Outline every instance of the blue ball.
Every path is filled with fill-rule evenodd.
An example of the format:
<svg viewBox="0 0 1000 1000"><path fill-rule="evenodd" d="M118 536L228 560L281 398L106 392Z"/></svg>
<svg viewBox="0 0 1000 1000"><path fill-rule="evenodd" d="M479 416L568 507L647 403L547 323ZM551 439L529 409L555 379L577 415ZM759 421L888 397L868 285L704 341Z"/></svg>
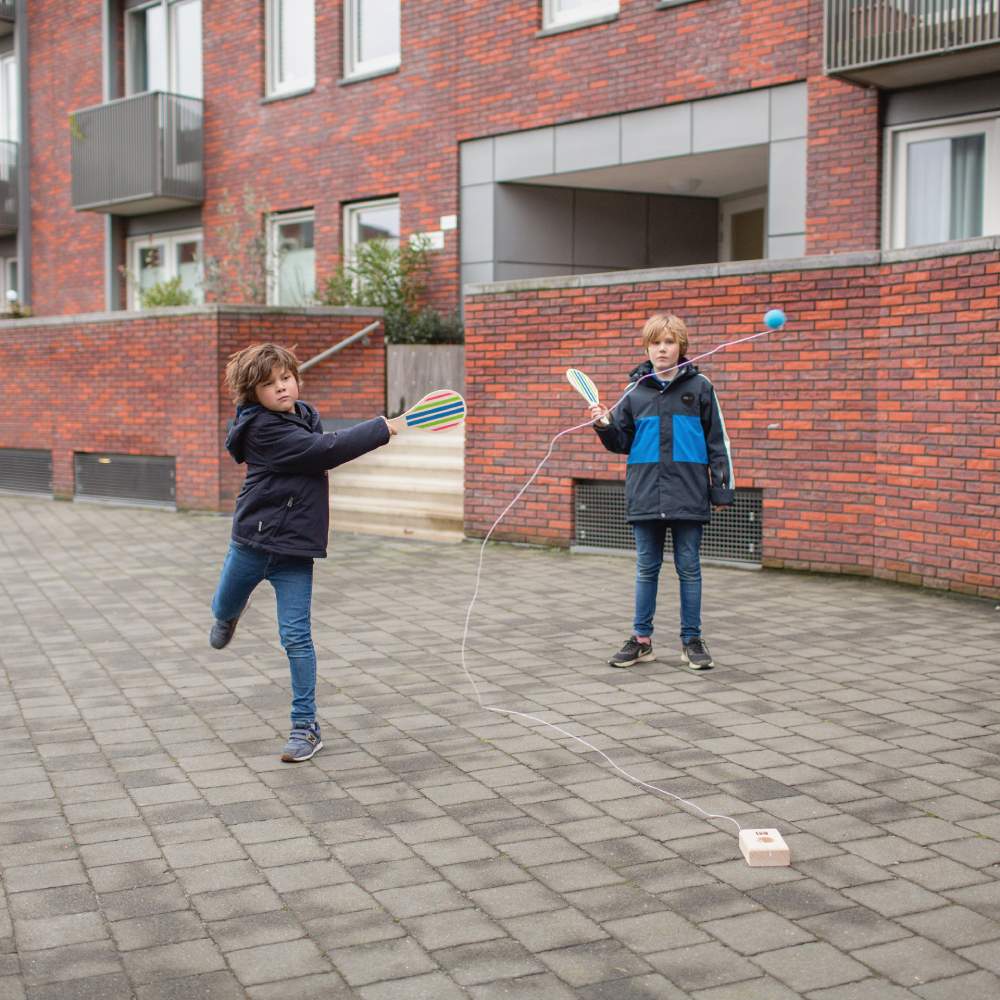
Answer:
<svg viewBox="0 0 1000 1000"><path fill-rule="evenodd" d="M763 320L766 326L773 330L779 329L785 325L786 321L786 316L782 310L775 308L765 313Z"/></svg>

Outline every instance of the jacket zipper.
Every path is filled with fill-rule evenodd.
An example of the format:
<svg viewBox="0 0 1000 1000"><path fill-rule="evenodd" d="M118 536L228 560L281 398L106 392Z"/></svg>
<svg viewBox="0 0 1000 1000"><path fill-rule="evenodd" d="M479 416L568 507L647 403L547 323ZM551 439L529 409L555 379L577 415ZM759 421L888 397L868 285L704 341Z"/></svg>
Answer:
<svg viewBox="0 0 1000 1000"><path fill-rule="evenodd" d="M283 511L280 519L275 526L273 534L276 535L282 526L288 511L293 506L295 498L292 495L283 506ZM261 533L263 529L263 523L261 519L258 523L258 533Z"/></svg>

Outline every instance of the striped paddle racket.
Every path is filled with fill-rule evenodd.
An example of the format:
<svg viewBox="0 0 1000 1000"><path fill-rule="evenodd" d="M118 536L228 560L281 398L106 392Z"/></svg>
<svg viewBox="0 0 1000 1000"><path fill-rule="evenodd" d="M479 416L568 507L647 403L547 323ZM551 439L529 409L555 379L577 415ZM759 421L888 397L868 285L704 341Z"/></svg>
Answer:
<svg viewBox="0 0 1000 1000"><path fill-rule="evenodd" d="M599 396L597 388L593 381L584 373L574 368L569 368L566 372L567 381L576 389L589 405L594 405L599 403Z"/></svg>
<svg viewBox="0 0 1000 1000"><path fill-rule="evenodd" d="M465 400L457 391L447 389L433 391L422 398L415 405L393 420L398 429L411 428L432 431L442 431L457 427L464 423L467 411Z"/></svg>

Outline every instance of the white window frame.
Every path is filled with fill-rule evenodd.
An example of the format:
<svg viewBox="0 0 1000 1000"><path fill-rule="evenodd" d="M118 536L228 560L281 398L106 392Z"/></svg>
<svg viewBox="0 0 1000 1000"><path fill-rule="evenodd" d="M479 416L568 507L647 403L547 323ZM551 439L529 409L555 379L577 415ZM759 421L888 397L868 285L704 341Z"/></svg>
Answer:
<svg viewBox="0 0 1000 1000"><path fill-rule="evenodd" d="M280 286L279 282L280 252L278 244L278 233L280 226L292 223L313 222L315 237L315 208L294 211L270 213L267 218L267 254L268 258L267 277L267 304L272 305L288 305L292 307L299 307L304 303L286 304L280 302ZM316 274L314 266L314 296Z"/></svg>
<svg viewBox="0 0 1000 1000"><path fill-rule="evenodd" d="M152 0L152 2L125 10L124 42L125 52L125 87L126 97L150 91L133 90L134 50L134 14L156 7L164 8L166 51L167 82L166 91L172 93L180 93L177 82L178 72L176 53L173 38L175 32L174 15L171 8L190 0ZM199 95L185 95L199 98L203 98L204 65L202 60L201 66L202 72L200 91ZM205 0L201 0L202 14ZM203 34L202 35L202 52L204 51Z"/></svg>
<svg viewBox="0 0 1000 1000"><path fill-rule="evenodd" d="M618 14L620 9L619 0L592 0L583 8L571 11L561 11L559 7L559 0L543 0L543 30L560 28L601 18L611 17Z"/></svg>
<svg viewBox="0 0 1000 1000"><path fill-rule="evenodd" d="M0 55L0 140L19 142L19 103L17 57L15 51L11 50ZM12 87L8 88L7 83L10 78L14 79ZM13 66L13 73L8 72L9 66Z"/></svg>
<svg viewBox="0 0 1000 1000"><path fill-rule="evenodd" d="M351 203L344 206L343 227L344 261L353 261L355 256L356 248L359 243L357 230L359 217L362 211L369 209L386 207L393 205L400 209L400 198L394 197ZM402 232L397 240L397 246L403 242Z"/></svg>
<svg viewBox="0 0 1000 1000"><path fill-rule="evenodd" d="M9 310L13 304L19 301L16 297L13 301L8 299L8 294L12 289L17 293L16 283L11 280L12 276L11 271L17 269L18 260L16 256L0 258L0 285L2 285L2 301L0 301L0 312Z"/></svg>
<svg viewBox="0 0 1000 1000"><path fill-rule="evenodd" d="M394 70L400 66L402 42L402 0L398 0L400 11L400 38L399 47L395 53L381 58L362 61L357 52L359 5L363 0L344 0L344 52L345 78L373 75Z"/></svg>
<svg viewBox="0 0 1000 1000"><path fill-rule="evenodd" d="M900 249L906 247L907 148L909 143L985 133L984 168L983 236L1000 234L1000 117L995 114L989 115L968 116L894 126L886 129L884 155L886 167L883 194L883 248L888 249Z"/></svg>
<svg viewBox="0 0 1000 1000"><path fill-rule="evenodd" d="M202 258L203 229L195 229L152 233L127 238L126 256L128 267L134 279L127 282L127 308L132 311L142 311L138 285L140 271L140 250L155 244L163 244L166 261L164 281L177 277L174 264L176 257L176 244L195 241L199 244L199 266L200 276L203 280Z"/></svg>
<svg viewBox="0 0 1000 1000"><path fill-rule="evenodd" d="M313 6L312 33L308 43L313 49L313 73L311 77L282 82L278 77L281 47L280 42L280 11L282 0L266 0L266 96L286 95L308 91L315 87L316 34L315 29L315 0Z"/></svg>

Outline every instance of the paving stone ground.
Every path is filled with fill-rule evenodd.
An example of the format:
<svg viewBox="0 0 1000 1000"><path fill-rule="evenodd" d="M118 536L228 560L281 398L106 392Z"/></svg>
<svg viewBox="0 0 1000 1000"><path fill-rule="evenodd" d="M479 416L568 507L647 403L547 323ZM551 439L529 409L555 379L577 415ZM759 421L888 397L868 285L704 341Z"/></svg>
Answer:
<svg viewBox="0 0 1000 1000"><path fill-rule="evenodd" d="M42 998L426 1000L653 1000L983 1000L1000 998L1000 619L993 604L863 580L706 568L705 623L718 669L695 675L678 664L675 582L664 579L655 662L615 671L603 662L629 631L632 565L628 559L499 546L488 549L467 659L485 702L540 716L584 737L637 776L748 826L777 826L792 848L791 868L749 868L740 855L732 823L704 818L619 776L585 748L542 724L481 709L458 655L480 548L334 535L329 560L318 563L314 605L324 749L312 762L292 767L276 759L287 731L288 672L276 635L273 596L262 587L227 651L208 648L209 602L229 531L226 518L3 497L0 508L0 998Z"/></svg>

